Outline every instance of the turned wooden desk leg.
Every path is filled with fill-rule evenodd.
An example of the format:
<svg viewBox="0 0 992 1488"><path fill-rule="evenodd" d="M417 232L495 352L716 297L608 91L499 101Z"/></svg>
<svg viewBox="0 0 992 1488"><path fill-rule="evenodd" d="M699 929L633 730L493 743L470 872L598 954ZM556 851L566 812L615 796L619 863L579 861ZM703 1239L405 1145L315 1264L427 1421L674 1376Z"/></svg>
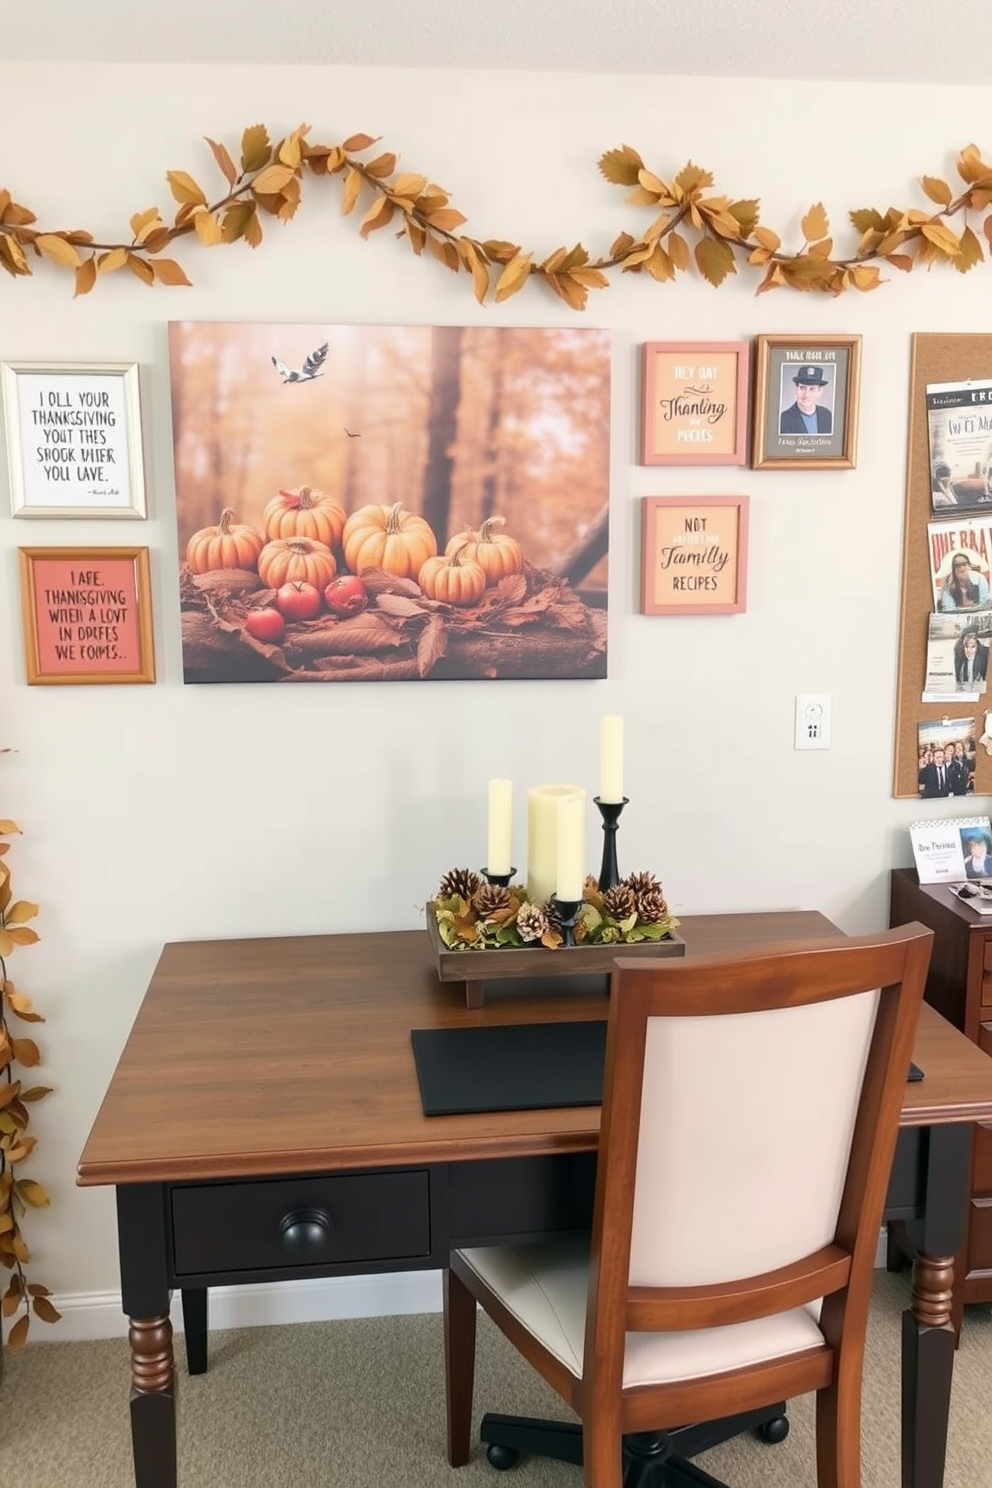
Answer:
<svg viewBox="0 0 992 1488"><path fill-rule="evenodd" d="M161 1185L140 1184L117 1187L118 1230L123 1307L130 1320L131 1377L130 1410L135 1488L177 1488L177 1470L174 1356L170 1307L165 1190Z"/></svg>
<svg viewBox="0 0 992 1488"><path fill-rule="evenodd" d="M955 1342L952 1314L955 1254L961 1249L964 1237L969 1186L971 1133L968 1125L935 1126L929 1130L925 1203L915 1259L911 1309L903 1314L902 1439L902 1488L942 1488L943 1482Z"/></svg>

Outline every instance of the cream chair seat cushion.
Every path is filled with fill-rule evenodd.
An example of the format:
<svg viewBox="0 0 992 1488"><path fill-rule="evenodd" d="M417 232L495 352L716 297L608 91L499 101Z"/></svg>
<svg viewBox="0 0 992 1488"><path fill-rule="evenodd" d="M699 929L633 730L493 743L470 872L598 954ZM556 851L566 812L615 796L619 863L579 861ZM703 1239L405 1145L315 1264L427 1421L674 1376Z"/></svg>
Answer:
<svg viewBox="0 0 992 1488"><path fill-rule="evenodd" d="M587 1240L539 1245L470 1248L458 1252L469 1266L500 1299L509 1312L578 1378L582 1376L585 1322L589 1279ZM816 1320L820 1303L776 1315L735 1325L673 1333L631 1333L627 1335L623 1383L625 1388L712 1375L825 1344Z"/></svg>

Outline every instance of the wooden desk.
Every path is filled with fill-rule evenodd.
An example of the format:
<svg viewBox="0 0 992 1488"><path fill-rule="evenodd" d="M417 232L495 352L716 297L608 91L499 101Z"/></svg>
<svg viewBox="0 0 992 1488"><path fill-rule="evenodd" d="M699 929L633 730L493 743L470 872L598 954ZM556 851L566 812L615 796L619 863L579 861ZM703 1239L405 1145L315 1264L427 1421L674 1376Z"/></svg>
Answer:
<svg viewBox="0 0 992 1488"><path fill-rule="evenodd" d="M180 943L166 945L80 1160L79 1183L116 1185L123 1307L130 1320L132 1437L137 1488L176 1488L175 1379L169 1306L171 1288L182 1288L191 1368L206 1368L206 1290L214 1285L442 1267L451 1246L556 1235L587 1226L590 1216L599 1112L589 1108L424 1118L408 1039L410 1028L605 1017L606 1002L601 982L512 983L474 1011L435 977L425 930L383 934ZM954 1341L949 1319L954 1257L961 1243L968 1182L969 1122L992 1117L992 1061L924 1006L914 1056L927 1078L906 1088L903 1125L886 1214L904 1221L918 1247L912 1309L904 1315L903 1488L941 1488ZM690 955L837 932L822 915L805 912L691 917L680 926Z"/></svg>

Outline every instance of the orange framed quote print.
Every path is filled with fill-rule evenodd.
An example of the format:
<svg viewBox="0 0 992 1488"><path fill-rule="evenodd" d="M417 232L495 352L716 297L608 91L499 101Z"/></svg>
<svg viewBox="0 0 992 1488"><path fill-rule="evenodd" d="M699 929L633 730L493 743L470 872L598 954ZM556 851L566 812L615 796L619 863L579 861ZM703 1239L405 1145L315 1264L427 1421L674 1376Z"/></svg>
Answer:
<svg viewBox="0 0 992 1488"><path fill-rule="evenodd" d="M155 682L148 547L35 547L19 549L21 593L27 680L29 684L78 684L147 683Z"/></svg>
<svg viewBox="0 0 992 1488"><path fill-rule="evenodd" d="M746 577L748 500L747 496L714 496L706 497L643 497L642 516L643 539L641 613L647 615L710 615L740 613L746 609Z"/></svg>
<svg viewBox="0 0 992 1488"><path fill-rule="evenodd" d="M642 465L747 464L747 395L750 355L748 342L727 342L650 342L643 345L641 442Z"/></svg>

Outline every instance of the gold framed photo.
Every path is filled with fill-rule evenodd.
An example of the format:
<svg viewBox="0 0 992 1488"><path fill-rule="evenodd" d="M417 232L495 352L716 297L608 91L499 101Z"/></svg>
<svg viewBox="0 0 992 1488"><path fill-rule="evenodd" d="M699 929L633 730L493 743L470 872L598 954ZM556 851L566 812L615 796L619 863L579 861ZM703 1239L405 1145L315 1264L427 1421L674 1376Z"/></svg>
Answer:
<svg viewBox="0 0 992 1488"><path fill-rule="evenodd" d="M854 469L856 461L861 336L857 335L761 335L756 338L752 464L754 469Z"/></svg>

